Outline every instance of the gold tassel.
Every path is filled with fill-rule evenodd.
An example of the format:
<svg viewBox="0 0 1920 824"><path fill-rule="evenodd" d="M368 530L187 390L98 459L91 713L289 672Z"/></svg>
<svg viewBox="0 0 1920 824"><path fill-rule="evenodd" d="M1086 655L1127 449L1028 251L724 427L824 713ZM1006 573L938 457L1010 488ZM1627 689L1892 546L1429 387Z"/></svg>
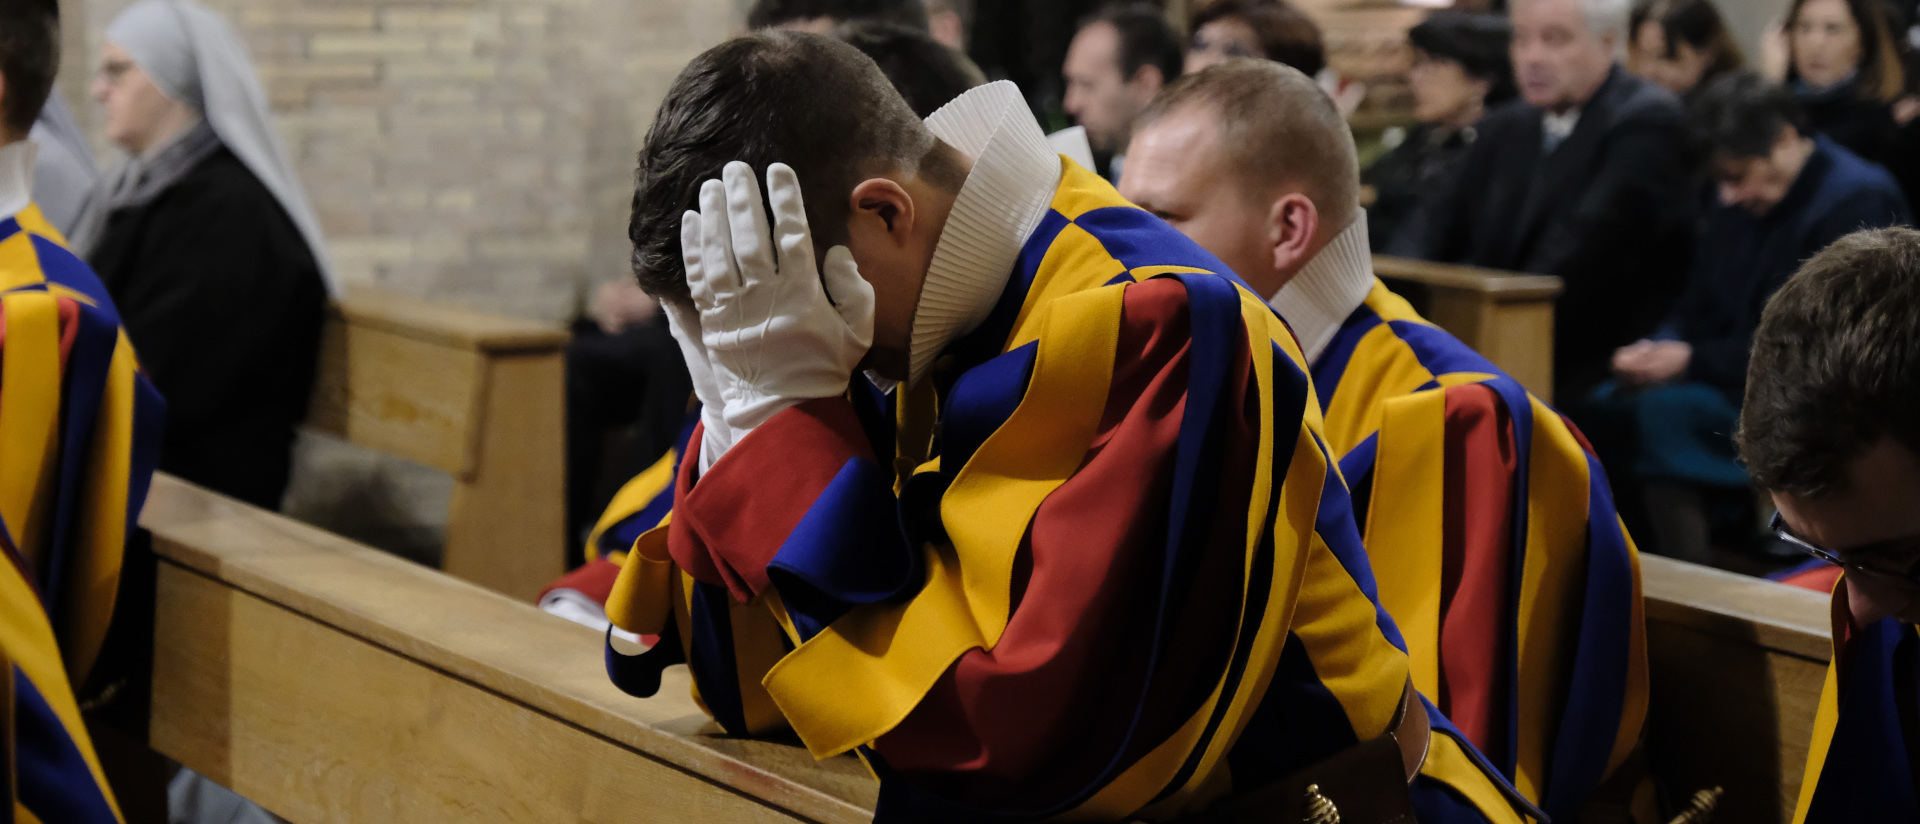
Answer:
<svg viewBox="0 0 1920 824"><path fill-rule="evenodd" d="M1318 784L1307 786L1306 805L1306 813L1303 819L1303 824L1340 824L1341 819L1337 808L1332 801L1320 793Z"/></svg>
<svg viewBox="0 0 1920 824"><path fill-rule="evenodd" d="M1719 801L1724 794L1724 787L1714 787L1696 792L1679 815L1671 820L1668 824L1709 824Z"/></svg>

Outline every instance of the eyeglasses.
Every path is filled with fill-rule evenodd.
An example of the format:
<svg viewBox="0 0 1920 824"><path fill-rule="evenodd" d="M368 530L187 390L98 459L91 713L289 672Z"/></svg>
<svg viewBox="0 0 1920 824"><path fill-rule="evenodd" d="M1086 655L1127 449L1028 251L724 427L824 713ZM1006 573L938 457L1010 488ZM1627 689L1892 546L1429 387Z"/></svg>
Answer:
<svg viewBox="0 0 1920 824"><path fill-rule="evenodd" d="M1814 557L1847 569L1896 579L1914 587L1920 587L1920 559L1904 572L1897 572L1843 559L1834 552L1818 546L1794 533L1786 524L1780 512L1776 511L1769 521L1769 528L1777 537ZM1889 549L1898 544L1907 543L1907 539L1895 539L1870 544L1851 550L1850 554L1872 555L1877 551Z"/></svg>

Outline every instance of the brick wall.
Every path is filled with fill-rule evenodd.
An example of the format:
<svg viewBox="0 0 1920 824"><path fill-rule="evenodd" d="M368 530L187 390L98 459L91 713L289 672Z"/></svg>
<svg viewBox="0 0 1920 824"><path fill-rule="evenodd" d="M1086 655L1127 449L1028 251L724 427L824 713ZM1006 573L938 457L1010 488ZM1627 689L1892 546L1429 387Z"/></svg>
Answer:
<svg viewBox="0 0 1920 824"><path fill-rule="evenodd" d="M535 318L567 318L597 282L627 276L625 228L634 152L666 85L689 58L737 30L743 0L203 0L237 27L256 61L289 150L318 212L343 280ZM68 50L60 85L86 128L97 133L98 114L84 92L106 24L133 0L62 0ZM120 157L116 149L99 144L103 163Z"/></svg>

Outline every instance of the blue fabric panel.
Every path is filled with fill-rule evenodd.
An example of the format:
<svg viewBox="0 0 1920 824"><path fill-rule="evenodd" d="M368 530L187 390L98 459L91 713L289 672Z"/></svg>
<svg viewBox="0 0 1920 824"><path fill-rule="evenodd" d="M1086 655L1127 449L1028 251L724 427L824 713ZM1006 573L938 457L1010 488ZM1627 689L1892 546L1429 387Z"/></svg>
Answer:
<svg viewBox="0 0 1920 824"><path fill-rule="evenodd" d="M48 239L35 235L31 239L43 274L48 281L59 284L87 296L97 304L93 309L100 311L113 326L118 327L121 322L113 303L106 289L96 275L87 265L71 252Z"/></svg>
<svg viewBox="0 0 1920 824"><path fill-rule="evenodd" d="M1089 210L1072 221L1095 236L1107 252L1129 270L1152 266L1186 266L1228 277L1231 282L1243 286L1244 282L1216 257L1164 221L1141 209L1130 206L1113 206Z"/></svg>
<svg viewBox="0 0 1920 824"><path fill-rule="evenodd" d="M666 667L687 662L677 628L670 622L654 646L637 655L624 655L614 650L609 639L604 645L604 660L610 680L625 693L640 698L651 698L658 692L663 671ZM611 639L611 628L606 637Z"/></svg>
<svg viewBox="0 0 1920 824"><path fill-rule="evenodd" d="M1357 587L1373 603L1376 613L1376 625L1389 642L1404 652L1407 647L1403 636L1385 609L1380 605L1376 580L1372 572L1370 561L1352 514L1352 503L1343 481L1337 473L1329 471L1325 477L1316 526L1316 531ZM1319 445L1324 456L1328 454L1323 443ZM1330 465L1334 462L1329 455L1326 459Z"/></svg>
<svg viewBox="0 0 1920 824"><path fill-rule="evenodd" d="M66 824L116 824L118 819L75 742L34 683L15 666L11 674L14 684L14 742L18 784L16 789L20 803L43 822Z"/></svg>
<svg viewBox="0 0 1920 824"><path fill-rule="evenodd" d="M949 391L942 412L940 456L943 472L956 475L983 443L1009 419L1023 399L1037 353L1037 341L994 358L964 373Z"/></svg>
<svg viewBox="0 0 1920 824"><path fill-rule="evenodd" d="M63 614L62 584L75 531L74 512L79 503L81 485L85 480L86 459L93 436L111 358L120 330L103 315L83 305L78 315L78 325L63 377L66 394L64 405L52 533L44 568L40 570L42 590L51 601L49 614Z"/></svg>
<svg viewBox="0 0 1920 824"><path fill-rule="evenodd" d="M855 605L878 603L919 591L924 575L920 553L906 543L899 528L898 504L893 494L891 475L870 460L849 459L788 536L766 569L802 642L809 640Z"/></svg>
<svg viewBox="0 0 1920 824"><path fill-rule="evenodd" d="M1383 322L1368 305L1361 304L1344 322L1334 337L1311 366L1315 392L1324 415L1339 383L1346 372L1359 342L1373 329Z"/></svg>
<svg viewBox="0 0 1920 824"><path fill-rule="evenodd" d="M729 734L747 735L735 656L729 607L731 599L726 587L696 581L693 588L689 611L692 650L688 662L702 698L715 719Z"/></svg>
<svg viewBox="0 0 1920 824"><path fill-rule="evenodd" d="M1920 803L1913 777L1913 755L1907 740L1914 735L1902 720L1920 713L1914 686L1920 679L1920 657L1914 627L1889 617L1868 627L1849 646L1840 675L1839 716L1806 822L1810 824L1851 824L1855 822L1920 822Z"/></svg>

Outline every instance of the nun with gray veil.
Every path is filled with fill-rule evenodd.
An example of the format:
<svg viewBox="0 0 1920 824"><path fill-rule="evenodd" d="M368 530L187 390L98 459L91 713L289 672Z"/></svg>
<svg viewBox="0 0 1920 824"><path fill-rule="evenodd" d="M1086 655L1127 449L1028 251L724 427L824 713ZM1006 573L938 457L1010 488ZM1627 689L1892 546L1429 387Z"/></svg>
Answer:
<svg viewBox="0 0 1920 824"><path fill-rule="evenodd" d="M105 135L127 156L106 174L88 197L72 237L75 247L97 271L115 302L144 368L170 405L159 468L203 486L270 510L278 508L288 481L296 425L304 418L316 368L321 324L332 281L319 224L274 129L260 82L235 32L214 12L185 0L145 0L123 11L107 28L91 96L103 107Z"/></svg>

